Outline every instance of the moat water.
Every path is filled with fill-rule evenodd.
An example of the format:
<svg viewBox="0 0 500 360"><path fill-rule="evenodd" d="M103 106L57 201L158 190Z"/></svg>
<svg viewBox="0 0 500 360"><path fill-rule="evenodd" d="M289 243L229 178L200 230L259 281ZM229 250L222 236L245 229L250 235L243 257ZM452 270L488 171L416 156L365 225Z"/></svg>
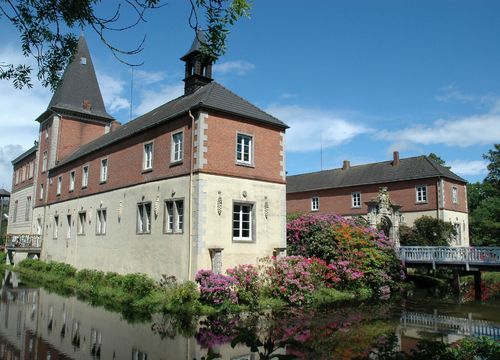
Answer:
<svg viewBox="0 0 500 360"><path fill-rule="evenodd" d="M175 359L209 359L252 360L277 358L282 359L335 359L368 358L375 350L375 344L392 335L397 349L408 352L422 339L430 339L447 343L452 343L466 336L487 336L500 340L500 304L485 304L477 303L460 304L452 299L444 301L416 295L410 299L373 305L317 310L293 310L252 315L236 315L214 318L177 317L156 315L146 321L128 322L121 314L108 311L100 307L95 307L74 297L64 297L40 288L26 287L20 281L4 281L1 294L0 313L0 359L130 359L134 360Z"/></svg>

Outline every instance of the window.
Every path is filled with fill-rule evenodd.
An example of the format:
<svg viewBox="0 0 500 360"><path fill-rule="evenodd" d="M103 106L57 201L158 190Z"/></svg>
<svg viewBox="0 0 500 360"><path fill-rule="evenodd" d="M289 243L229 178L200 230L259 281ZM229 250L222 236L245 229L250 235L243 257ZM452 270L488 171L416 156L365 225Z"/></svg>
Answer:
<svg viewBox="0 0 500 360"><path fill-rule="evenodd" d="M152 142L150 143L144 144L143 164L143 170L147 170L152 169L153 161L153 144Z"/></svg>
<svg viewBox="0 0 500 360"><path fill-rule="evenodd" d="M47 151L45 151L43 152L42 165L42 173L46 171L47 169Z"/></svg>
<svg viewBox="0 0 500 360"><path fill-rule="evenodd" d="M19 170L16 170L15 173L15 184L17 185L19 182Z"/></svg>
<svg viewBox="0 0 500 360"><path fill-rule="evenodd" d="M67 223L67 228L66 239L70 239L71 237L71 215L67 214L69 215L66 215Z"/></svg>
<svg viewBox="0 0 500 360"><path fill-rule="evenodd" d="M56 195L60 195L61 194L62 182L62 176L58 176L57 184L57 188Z"/></svg>
<svg viewBox="0 0 500 360"><path fill-rule="evenodd" d="M75 171L71 171L70 173L69 190L70 191L74 191L75 185Z"/></svg>
<svg viewBox="0 0 500 360"><path fill-rule="evenodd" d="M108 159L101 159L100 178L100 182L105 182L107 181L108 165Z"/></svg>
<svg viewBox="0 0 500 360"><path fill-rule="evenodd" d="M416 186L416 202L419 203L426 203L427 201L427 189L426 185Z"/></svg>
<svg viewBox="0 0 500 360"><path fill-rule="evenodd" d="M455 245L461 245L461 230L460 223L454 223L455 235L454 234Z"/></svg>
<svg viewBox="0 0 500 360"><path fill-rule="evenodd" d="M82 170L82 188L86 188L88 185L89 172L89 168L88 166L84 166Z"/></svg>
<svg viewBox="0 0 500 360"><path fill-rule="evenodd" d="M311 200L311 211L318 211L319 209L319 197L312 197Z"/></svg>
<svg viewBox="0 0 500 360"><path fill-rule="evenodd" d="M77 234L79 235L83 235L85 234L86 216L86 212L80 212L78 215L78 223Z"/></svg>
<svg viewBox="0 0 500 360"><path fill-rule="evenodd" d="M252 164L252 136L240 134L237 134L236 160L237 162L247 164Z"/></svg>
<svg viewBox="0 0 500 360"><path fill-rule="evenodd" d="M148 357L146 353L137 349L133 349L132 352L132 360L147 360Z"/></svg>
<svg viewBox="0 0 500 360"><path fill-rule="evenodd" d="M21 181L22 182L24 182L26 179L26 166L23 166L22 170Z"/></svg>
<svg viewBox="0 0 500 360"><path fill-rule="evenodd" d="M139 203L138 205L137 218L137 233L139 234L143 234L150 233L151 231L151 205L150 201L145 203Z"/></svg>
<svg viewBox="0 0 500 360"><path fill-rule="evenodd" d="M458 202L458 188L454 186L452 189L452 202L455 204L459 203Z"/></svg>
<svg viewBox="0 0 500 360"><path fill-rule="evenodd" d="M48 141L49 137L49 131L47 127L45 130L45 140Z"/></svg>
<svg viewBox="0 0 500 360"><path fill-rule="evenodd" d="M106 234L106 209L98 209L96 213L96 234L98 235L102 235Z"/></svg>
<svg viewBox="0 0 500 360"><path fill-rule="evenodd" d="M39 199L39 200L43 200L44 192L44 187L43 182L41 185L40 183Z"/></svg>
<svg viewBox="0 0 500 360"><path fill-rule="evenodd" d="M235 203L233 206L233 240L242 241L252 241L252 228L253 214L252 216L253 208L253 204L247 204Z"/></svg>
<svg viewBox="0 0 500 360"><path fill-rule="evenodd" d="M179 132L172 135L172 141L171 158L171 162L173 163L182 161L183 157L183 132Z"/></svg>
<svg viewBox="0 0 500 360"><path fill-rule="evenodd" d="M30 219L31 201L31 196L28 196L26 200L25 218L25 221L29 221Z"/></svg>
<svg viewBox="0 0 500 360"><path fill-rule="evenodd" d="M59 221L59 217L60 216L56 215L54 217L54 223L53 234L53 238L56 239L58 238L58 233Z"/></svg>
<svg viewBox="0 0 500 360"><path fill-rule="evenodd" d="M361 206L361 193L357 192L353 192L355 193L352 193L352 208L360 208Z"/></svg>
<svg viewBox="0 0 500 360"><path fill-rule="evenodd" d="M184 213L183 200L174 200L170 201L165 201L165 233L183 233L183 219Z"/></svg>
<svg viewBox="0 0 500 360"><path fill-rule="evenodd" d="M18 201L17 199L14 203L13 215L13 219L12 221L14 224L17 220L18 203ZM2 220L3 222L3 219Z"/></svg>
<svg viewBox="0 0 500 360"><path fill-rule="evenodd" d="M34 163L32 160L29 164L29 179L33 178L34 172Z"/></svg>

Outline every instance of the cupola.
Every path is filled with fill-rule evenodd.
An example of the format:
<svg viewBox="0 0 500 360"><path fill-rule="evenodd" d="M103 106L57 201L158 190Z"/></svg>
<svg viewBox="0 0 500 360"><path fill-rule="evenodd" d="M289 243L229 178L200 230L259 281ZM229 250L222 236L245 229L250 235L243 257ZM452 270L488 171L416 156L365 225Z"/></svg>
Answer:
<svg viewBox="0 0 500 360"><path fill-rule="evenodd" d="M194 40L189 51L180 59L185 62L185 77L183 81L185 82L184 94L187 95L194 93L198 89L212 81L212 62L210 58L202 54L201 49L202 44L206 43L205 37L203 31L198 29Z"/></svg>

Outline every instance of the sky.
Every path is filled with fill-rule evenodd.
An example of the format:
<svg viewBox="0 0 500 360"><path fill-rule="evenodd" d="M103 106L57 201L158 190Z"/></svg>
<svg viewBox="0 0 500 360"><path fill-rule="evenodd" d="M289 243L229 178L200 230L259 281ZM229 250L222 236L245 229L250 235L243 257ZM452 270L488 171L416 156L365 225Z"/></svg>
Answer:
<svg viewBox="0 0 500 360"><path fill-rule="evenodd" d="M428 0L327 1L321 0L254 0L250 18L238 20L228 36L227 51L214 66L214 79L242 97L288 124L286 139L286 166L289 175L342 167L342 160L350 160L352 165L389 160L397 149L401 158L436 153L458 174L470 182L481 181L487 173L487 161L481 156L500 141L500 1ZM188 24L189 0L171 0L163 8L147 13L146 22L129 31L109 34L108 40L122 49L132 49L146 36L143 52L126 61L144 64L134 70L116 60L91 29L83 29L93 60L107 110L122 124L182 94L184 64L178 59L188 51L195 34ZM12 180L11 160L32 146L39 130L35 118L46 109L52 94L36 82L31 89L17 90L8 82L0 80L0 188L10 189ZM18 34L4 19L0 19L0 61L19 63L32 61L22 56ZM112 14L113 9L108 2L97 10L103 15ZM130 12L124 11L121 21L131 21Z"/></svg>

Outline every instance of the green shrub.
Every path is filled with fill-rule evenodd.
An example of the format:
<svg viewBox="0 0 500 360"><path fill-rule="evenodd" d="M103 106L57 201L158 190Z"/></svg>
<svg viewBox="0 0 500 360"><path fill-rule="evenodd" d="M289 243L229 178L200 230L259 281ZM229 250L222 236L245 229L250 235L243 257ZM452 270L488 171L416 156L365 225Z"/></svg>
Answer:
<svg viewBox="0 0 500 360"><path fill-rule="evenodd" d="M68 264L55 262L49 262L50 267L50 271L48 266L46 267L48 271L57 275L65 277L74 277L77 271L74 267Z"/></svg>
<svg viewBox="0 0 500 360"><path fill-rule="evenodd" d="M0 264L5 264L6 262L7 253L2 251L1 253L0 251Z"/></svg>
<svg viewBox="0 0 500 360"><path fill-rule="evenodd" d="M323 306L344 301L351 301L356 298L356 294L352 292L348 291L342 291L331 288L321 288L313 293L312 298L312 303L317 306Z"/></svg>
<svg viewBox="0 0 500 360"><path fill-rule="evenodd" d="M102 281L104 277L104 273L102 271L87 269L82 269L76 273L76 279L80 282L85 282L93 284L97 284L101 282Z"/></svg>
<svg viewBox="0 0 500 360"><path fill-rule="evenodd" d="M156 288L155 282L150 278L147 275L138 273L128 274L123 276L122 281L122 287L124 291L140 296L145 296L151 292L152 290Z"/></svg>

